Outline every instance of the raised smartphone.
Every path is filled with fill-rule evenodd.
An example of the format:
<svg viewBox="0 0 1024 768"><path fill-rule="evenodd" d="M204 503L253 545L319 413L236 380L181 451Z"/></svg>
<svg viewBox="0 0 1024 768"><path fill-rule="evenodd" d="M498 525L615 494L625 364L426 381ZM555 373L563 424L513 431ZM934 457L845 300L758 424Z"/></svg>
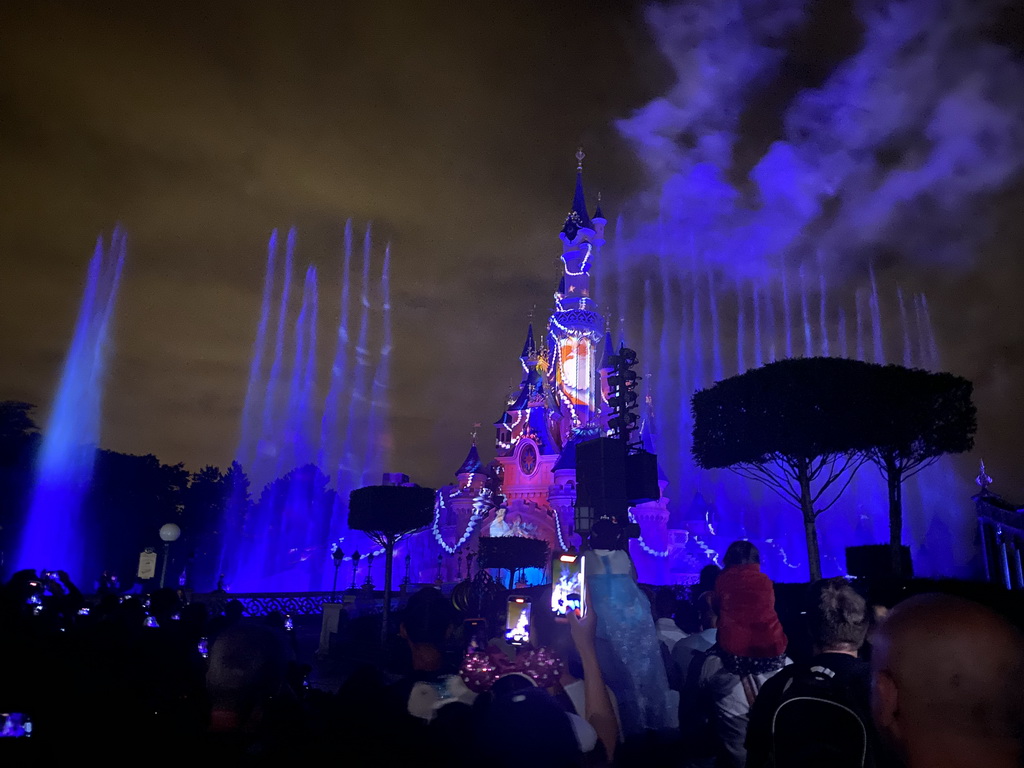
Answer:
<svg viewBox="0 0 1024 768"><path fill-rule="evenodd" d="M530 641L531 627L532 605L531 599L527 596L519 595L510 595L507 604L505 639L510 645L517 646L527 645Z"/></svg>
<svg viewBox="0 0 1024 768"><path fill-rule="evenodd" d="M583 607L583 556L570 553L561 553L552 560L552 575L551 608L556 617L563 618L567 616L570 611L575 611L580 617Z"/></svg>

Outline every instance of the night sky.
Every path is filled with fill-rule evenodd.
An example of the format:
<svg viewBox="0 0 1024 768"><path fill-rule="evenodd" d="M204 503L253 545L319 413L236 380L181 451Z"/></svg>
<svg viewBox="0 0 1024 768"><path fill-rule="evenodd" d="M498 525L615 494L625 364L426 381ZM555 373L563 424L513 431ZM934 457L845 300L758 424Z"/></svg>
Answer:
<svg viewBox="0 0 1024 768"><path fill-rule="evenodd" d="M606 215L649 216L651 192L666 180L650 150L619 130L620 123L673 88L679 71L662 55L645 7L632 3L247 3L4 3L0 11L0 397L40 404L43 419L70 338L93 242L120 222L130 237L104 405L102 447L157 456L170 463L226 465L234 455L260 301L267 238L272 228L298 227L298 254L327 274L337 274L344 221L371 225L376 246L391 242L394 337L391 406L395 469L429 486L443 483L461 462L476 421L490 456L490 427L519 371L517 357L531 309L545 317L560 270L558 233L571 199L576 146L586 148L585 179L592 206L599 189ZM928 296L944 367L974 380L979 411L978 448L958 464L965 476L984 457L999 492L1024 501L1024 301L1024 180L1024 117L1008 114L1007 172L970 200L983 214L985 231L963 248L934 261L894 256L879 267L883 280L898 275ZM780 130L787 103L859 49L863 35L844 4L847 13L813 13L782 45L786 59L771 80L739 97L719 93L723 111L740 112L729 176L738 185ZM1020 62L1022 17L995 13L990 35ZM915 214L919 227L939 231L937 218ZM735 4L708 0L700 8Z"/></svg>

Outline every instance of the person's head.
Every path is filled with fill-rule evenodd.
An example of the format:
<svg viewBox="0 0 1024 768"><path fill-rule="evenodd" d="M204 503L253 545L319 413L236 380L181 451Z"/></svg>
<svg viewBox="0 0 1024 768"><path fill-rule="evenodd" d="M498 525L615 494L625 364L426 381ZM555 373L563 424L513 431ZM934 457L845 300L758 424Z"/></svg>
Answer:
<svg viewBox="0 0 1024 768"><path fill-rule="evenodd" d="M439 648L444 645L454 625L456 618L455 611L450 601L438 589L431 587L424 587L410 597L403 613L400 628L401 636L411 644L418 645L431 645Z"/></svg>
<svg viewBox="0 0 1024 768"><path fill-rule="evenodd" d="M242 618L245 610L244 605L239 599L231 599L226 604L224 608L224 616L231 620L236 621Z"/></svg>
<svg viewBox="0 0 1024 768"><path fill-rule="evenodd" d="M240 622L224 630L215 640L210 650L209 664L206 675L206 687L212 706L216 709L236 712L244 722L255 709L275 697L287 692L287 675L290 653L282 634L271 627L260 624L248 624Z"/></svg>
<svg viewBox="0 0 1024 768"><path fill-rule="evenodd" d="M511 682L510 689L494 697L480 713L480 727L477 732L481 760L478 764L511 768L527 762L536 768L561 768L580 764L582 756L572 723L565 711L549 693L543 689Z"/></svg>
<svg viewBox="0 0 1024 768"><path fill-rule="evenodd" d="M977 603L947 595L932 594L913 597L896 606L872 638L872 704L874 723L886 739L912 764L925 764L929 752L941 753L947 765L958 765L957 754L969 755L987 764L1016 765L1022 754L1024 735L1024 636L1004 618Z"/></svg>
<svg viewBox="0 0 1024 768"><path fill-rule="evenodd" d="M677 608L677 600L673 591L670 588L664 587L657 590L654 595L654 599L652 605L655 618L673 618Z"/></svg>
<svg viewBox="0 0 1024 768"><path fill-rule="evenodd" d="M716 599L715 594L711 591L705 591L697 598L696 607L699 622L701 630L705 630L717 627L717 616Z"/></svg>
<svg viewBox="0 0 1024 768"><path fill-rule="evenodd" d="M855 654L864 643L870 621L864 598L856 592L850 583L843 578L838 577L814 581L809 590L806 612L807 625L812 641L817 652L837 652Z"/></svg>
<svg viewBox="0 0 1024 768"><path fill-rule="evenodd" d="M150 596L150 604L149 608L150 612L163 626L166 621L170 619L173 614L180 611L182 603L177 594L172 588L165 587L155 590Z"/></svg>
<svg viewBox="0 0 1024 768"><path fill-rule="evenodd" d="M708 591L713 591L717 578L722 569L714 563L710 563L702 568L699 575L698 585L701 592Z"/></svg>
<svg viewBox="0 0 1024 768"><path fill-rule="evenodd" d="M726 569L732 566L750 564L760 564L760 557L759 552L755 545L748 541L744 540L738 540L729 545L723 558L723 564Z"/></svg>

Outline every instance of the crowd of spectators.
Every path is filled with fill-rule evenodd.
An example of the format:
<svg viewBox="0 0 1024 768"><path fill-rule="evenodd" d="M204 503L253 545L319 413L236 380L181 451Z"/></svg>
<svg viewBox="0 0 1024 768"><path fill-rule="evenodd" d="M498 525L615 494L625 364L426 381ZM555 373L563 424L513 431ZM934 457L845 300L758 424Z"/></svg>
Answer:
<svg viewBox="0 0 1024 768"><path fill-rule="evenodd" d="M978 602L936 593L899 600L891 611L877 611L853 583L836 577L807 586L799 612L803 626L782 625L775 604L777 589L760 569L757 548L740 540L690 590L641 588L624 552L600 552L601 565L588 584L584 610L559 618L544 609L543 592L537 592L527 645L511 646L504 637L503 594L469 614L457 612L450 598L430 586L412 593L400 609L389 648L352 654L346 673L334 688L313 685L288 620L281 614L247 618L237 600L210 608L169 589L129 597L110 590L85 597L64 573L16 572L0 592L0 760L9 765L46 765L92 757L112 766L140 763L262 766L307 759L401 766L627 766L743 768L833 766L1021 766L1024 752L1024 639L1011 620ZM349 646L373 644L372 615L341 622Z"/></svg>

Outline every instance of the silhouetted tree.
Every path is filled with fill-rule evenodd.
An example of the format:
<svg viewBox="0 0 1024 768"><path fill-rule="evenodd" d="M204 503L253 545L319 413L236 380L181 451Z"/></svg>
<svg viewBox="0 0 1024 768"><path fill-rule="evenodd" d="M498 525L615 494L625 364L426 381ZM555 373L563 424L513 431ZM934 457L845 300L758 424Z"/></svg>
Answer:
<svg viewBox="0 0 1024 768"><path fill-rule="evenodd" d="M220 534L224 522L229 490L225 475L216 467L208 465L201 470L190 475L188 487L184 495L181 547L186 552L189 586L203 590L210 590L216 585L218 561L222 538Z"/></svg>
<svg viewBox="0 0 1024 768"><path fill-rule="evenodd" d="M25 447L33 443L38 439L39 429L32 415L35 408L33 404L17 401L0 401L0 463L7 463L11 456L22 453Z"/></svg>
<svg viewBox="0 0 1024 768"><path fill-rule="evenodd" d="M33 469L34 461L41 439L38 428L32 415L35 405L18 401L0 401L0 572L4 571L18 543L17 534L22 528L30 499L34 476Z"/></svg>
<svg viewBox="0 0 1024 768"><path fill-rule="evenodd" d="M933 463L943 454L964 452L972 449L977 426L976 409L972 401L973 384L964 378L948 373L936 373L894 365L874 366L872 373L872 398L874 402L870 422L875 431L867 456L878 468L887 483L891 553L893 573L899 574L902 567L901 549L903 520L902 497L903 482Z"/></svg>
<svg viewBox="0 0 1024 768"><path fill-rule="evenodd" d="M226 499L225 515L222 524L222 544L216 572L216 579L223 572L228 564L249 546L245 538L247 531L247 524L252 513L253 503L250 493L251 483L242 465L236 461L232 461L224 476Z"/></svg>
<svg viewBox="0 0 1024 768"><path fill-rule="evenodd" d="M268 522L266 530L257 531L247 530L247 536L266 537L270 548L264 564L265 575L303 565L309 578L309 589L318 589L329 556L327 550L327 532L337 493L328 487L330 480L314 463L294 469L264 487L252 519Z"/></svg>
<svg viewBox="0 0 1024 768"><path fill-rule="evenodd" d="M705 469L727 468L764 484L802 512L811 580L821 577L821 568L816 526L817 517L837 502L859 466L866 460L865 451L872 446L869 420L864 417L870 411L870 364L839 358L800 358L777 361L724 380L694 394L692 402L694 420L692 452L698 465Z"/></svg>
<svg viewBox="0 0 1024 768"><path fill-rule="evenodd" d="M104 450L98 452L92 485L87 494L83 518L80 524L80 535L87 538L87 568L98 575L103 570L112 570L122 577L122 584L129 581L128 574L135 574L139 552L146 547L163 548L157 532L164 523L175 523L183 527L182 513L189 475L182 464L168 465L162 463L152 454L140 456ZM179 560L184 555L176 545L172 552L172 560ZM168 565L168 574L177 574L181 569Z"/></svg>

